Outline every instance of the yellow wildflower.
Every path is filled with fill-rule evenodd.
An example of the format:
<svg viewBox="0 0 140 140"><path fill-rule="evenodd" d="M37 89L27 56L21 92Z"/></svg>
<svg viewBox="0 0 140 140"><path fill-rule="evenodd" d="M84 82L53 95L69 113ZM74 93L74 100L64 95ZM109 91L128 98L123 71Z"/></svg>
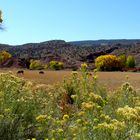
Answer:
<svg viewBox="0 0 140 140"><path fill-rule="evenodd" d="M51 132L53 135L56 131L55 130L51 130Z"/></svg>
<svg viewBox="0 0 140 140"><path fill-rule="evenodd" d="M63 117L63 120L68 120L69 119L69 115L65 114Z"/></svg>
<svg viewBox="0 0 140 140"><path fill-rule="evenodd" d="M89 122L88 121L84 121L83 124L84 125L89 125Z"/></svg>
<svg viewBox="0 0 140 140"><path fill-rule="evenodd" d="M88 67L89 66L85 63L84 63L82 64L81 65L81 70L86 71Z"/></svg>
<svg viewBox="0 0 140 140"><path fill-rule="evenodd" d="M95 123L99 122L99 119L95 118L94 121Z"/></svg>
<svg viewBox="0 0 140 140"><path fill-rule="evenodd" d="M70 128L74 134L75 133L78 131L78 127L76 126Z"/></svg>
<svg viewBox="0 0 140 140"><path fill-rule="evenodd" d="M6 113L9 113L11 111L8 107L7 109L4 109L5 114Z"/></svg>
<svg viewBox="0 0 140 140"><path fill-rule="evenodd" d="M125 121L137 121L135 122L140 121L140 117L137 109L129 107L130 106L125 106L124 108L120 108L117 110L117 114L122 117Z"/></svg>
<svg viewBox="0 0 140 140"><path fill-rule="evenodd" d="M79 73L76 71L72 71L72 75L77 75Z"/></svg>
<svg viewBox="0 0 140 140"><path fill-rule="evenodd" d="M61 130L60 127L57 131L59 132L57 133L63 133L64 132L62 128Z"/></svg>
<svg viewBox="0 0 140 140"><path fill-rule="evenodd" d="M79 119L75 121L79 124L83 123L82 122L82 121L83 120Z"/></svg>
<svg viewBox="0 0 140 140"><path fill-rule="evenodd" d="M129 76L127 75L125 77L128 81Z"/></svg>
<svg viewBox="0 0 140 140"><path fill-rule="evenodd" d="M71 95L71 98L75 100L77 100L75 99L79 96L75 95Z"/></svg>
<svg viewBox="0 0 140 140"><path fill-rule="evenodd" d="M90 100L92 100L94 102L102 105L103 104L103 100L101 96L93 93L90 93L89 96Z"/></svg>
<svg viewBox="0 0 140 140"><path fill-rule="evenodd" d="M140 140L140 133L136 133L134 136L135 140Z"/></svg>
<svg viewBox="0 0 140 140"><path fill-rule="evenodd" d="M87 130L87 127L82 127L82 130L85 131Z"/></svg>
<svg viewBox="0 0 140 140"><path fill-rule="evenodd" d="M95 73L99 70L96 69L94 69L93 72Z"/></svg>
<svg viewBox="0 0 140 140"><path fill-rule="evenodd" d="M3 119L4 117L4 115L0 114L0 119Z"/></svg>
<svg viewBox="0 0 140 140"><path fill-rule="evenodd" d="M95 106L95 104L91 102L87 103L83 102L82 105L82 109L86 110L90 110L94 108Z"/></svg>
<svg viewBox="0 0 140 140"><path fill-rule="evenodd" d="M85 113L86 112L82 111L78 113L79 118L80 117L85 115Z"/></svg>
<svg viewBox="0 0 140 140"><path fill-rule="evenodd" d="M98 76L97 75L93 75L93 79L96 80L97 80Z"/></svg>
<svg viewBox="0 0 140 140"><path fill-rule="evenodd" d="M52 119L51 116L46 117L48 118L48 120Z"/></svg>
<svg viewBox="0 0 140 140"><path fill-rule="evenodd" d="M40 122L44 122L46 120L47 116L48 115L40 115L36 117L36 121Z"/></svg>

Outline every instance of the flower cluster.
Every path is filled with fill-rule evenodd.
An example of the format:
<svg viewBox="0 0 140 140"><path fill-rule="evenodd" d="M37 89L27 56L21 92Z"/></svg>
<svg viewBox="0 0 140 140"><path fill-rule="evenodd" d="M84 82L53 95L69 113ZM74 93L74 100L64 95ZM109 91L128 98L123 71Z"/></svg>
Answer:
<svg viewBox="0 0 140 140"><path fill-rule="evenodd" d="M88 65L86 63L82 63L84 64L81 64L81 70L83 71L87 71Z"/></svg>
<svg viewBox="0 0 140 140"><path fill-rule="evenodd" d="M140 116L138 112L138 109L132 108L128 106L123 107L125 108L118 108L117 113L118 115L126 121L140 122Z"/></svg>

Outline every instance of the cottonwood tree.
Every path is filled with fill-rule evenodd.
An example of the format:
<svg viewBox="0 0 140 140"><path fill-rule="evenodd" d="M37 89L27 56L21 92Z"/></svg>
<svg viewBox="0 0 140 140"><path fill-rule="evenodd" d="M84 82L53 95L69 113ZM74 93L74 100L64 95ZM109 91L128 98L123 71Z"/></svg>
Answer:
<svg viewBox="0 0 140 140"><path fill-rule="evenodd" d="M126 55L122 54L124 55L121 55L118 57L121 63L121 65L124 69L126 67L126 63L127 59Z"/></svg>
<svg viewBox="0 0 140 140"><path fill-rule="evenodd" d="M98 70L103 71L112 71L121 70L122 68L121 62L119 58L117 56L113 55L102 55L98 57L97 57L95 61L95 65Z"/></svg>
<svg viewBox="0 0 140 140"><path fill-rule="evenodd" d="M9 53L5 51L0 51L0 64L12 57L13 56Z"/></svg>
<svg viewBox="0 0 140 140"><path fill-rule="evenodd" d="M127 58L126 65L128 68L134 68L135 66L135 58L131 55L130 54Z"/></svg>

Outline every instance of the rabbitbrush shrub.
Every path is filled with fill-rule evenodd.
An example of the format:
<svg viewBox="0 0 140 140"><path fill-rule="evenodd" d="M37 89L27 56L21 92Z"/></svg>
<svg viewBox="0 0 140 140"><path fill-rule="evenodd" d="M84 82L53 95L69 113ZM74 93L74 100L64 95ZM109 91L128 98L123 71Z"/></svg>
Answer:
<svg viewBox="0 0 140 140"><path fill-rule="evenodd" d="M81 72L72 72L72 75L62 83L57 85L36 85L28 81L16 77L10 73L4 74L0 74L0 139L3 140L53 140L95 140L140 140L140 94L134 90L129 83L124 83L121 88L111 94L99 85L96 73L92 74L87 71L87 65L81 65Z"/></svg>

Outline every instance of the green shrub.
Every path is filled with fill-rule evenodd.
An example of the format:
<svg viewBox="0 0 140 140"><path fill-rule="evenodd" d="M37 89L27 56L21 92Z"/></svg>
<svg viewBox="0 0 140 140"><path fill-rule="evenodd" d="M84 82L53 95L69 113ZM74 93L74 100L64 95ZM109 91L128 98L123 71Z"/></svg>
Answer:
<svg viewBox="0 0 140 140"><path fill-rule="evenodd" d="M44 70L47 70L48 69L48 65L46 63L44 66Z"/></svg>
<svg viewBox="0 0 140 140"><path fill-rule="evenodd" d="M50 68L54 70L59 70L63 69L64 65L63 62L55 61L50 61L49 64Z"/></svg>
<svg viewBox="0 0 140 140"><path fill-rule="evenodd" d="M126 65L128 68L134 68L135 66L135 60L133 56L131 55L130 54L127 58Z"/></svg>
<svg viewBox="0 0 140 140"><path fill-rule="evenodd" d="M126 67L126 63L127 59L126 55L121 55L117 58L119 58L121 65L122 68L125 68Z"/></svg>
<svg viewBox="0 0 140 140"><path fill-rule="evenodd" d="M30 64L29 69L34 70L39 70L44 69L44 65L38 60L31 60Z"/></svg>

